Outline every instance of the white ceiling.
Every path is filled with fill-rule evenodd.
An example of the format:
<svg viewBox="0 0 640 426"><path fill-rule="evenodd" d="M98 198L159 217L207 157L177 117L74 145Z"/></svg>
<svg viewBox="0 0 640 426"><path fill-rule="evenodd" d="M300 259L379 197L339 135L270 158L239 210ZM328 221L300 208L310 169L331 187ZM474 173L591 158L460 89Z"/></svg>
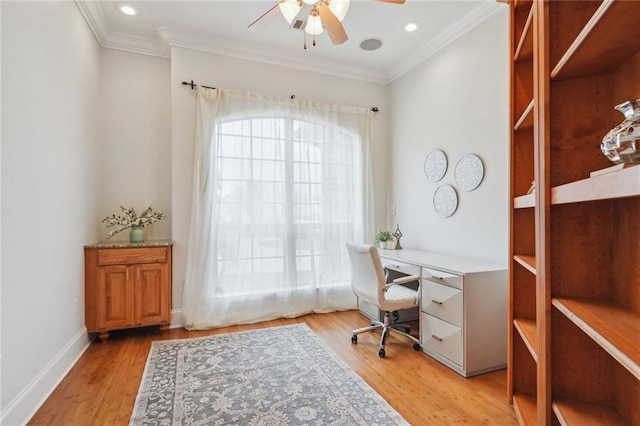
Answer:
<svg viewBox="0 0 640 426"><path fill-rule="evenodd" d="M402 5L365 0L353 0L343 23L350 40L335 47L325 33L316 37L317 45L312 47L311 37L307 35L307 50L303 49L304 31L292 29L281 15L275 14L269 25L258 32L246 29L250 24L276 4L277 0L246 1L242 0L175 1L75 0L101 46L163 57L170 57L170 46L179 46L354 78L382 83L389 83L506 5L490 0L408 0ZM371 38L382 39L383 46L375 51L363 51L359 46L362 41ZM126 3L138 9L138 15L133 17L125 16L117 8ZM409 22L420 23L419 29L412 33L405 32L402 27Z"/></svg>

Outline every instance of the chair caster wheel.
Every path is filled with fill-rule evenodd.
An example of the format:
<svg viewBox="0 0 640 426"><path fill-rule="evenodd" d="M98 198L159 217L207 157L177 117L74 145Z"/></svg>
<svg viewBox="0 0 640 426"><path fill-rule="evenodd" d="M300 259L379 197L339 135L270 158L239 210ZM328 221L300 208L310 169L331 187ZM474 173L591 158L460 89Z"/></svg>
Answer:
<svg viewBox="0 0 640 426"><path fill-rule="evenodd" d="M421 345L417 344L419 343L415 343L413 344L413 348L416 352L417 351L421 350Z"/></svg>
<svg viewBox="0 0 640 426"><path fill-rule="evenodd" d="M385 351L384 349L380 349L378 354L380 358L384 358L385 356Z"/></svg>
<svg viewBox="0 0 640 426"><path fill-rule="evenodd" d="M358 339L357 340L357 335L352 335L351 339L352 343L356 344Z"/></svg>

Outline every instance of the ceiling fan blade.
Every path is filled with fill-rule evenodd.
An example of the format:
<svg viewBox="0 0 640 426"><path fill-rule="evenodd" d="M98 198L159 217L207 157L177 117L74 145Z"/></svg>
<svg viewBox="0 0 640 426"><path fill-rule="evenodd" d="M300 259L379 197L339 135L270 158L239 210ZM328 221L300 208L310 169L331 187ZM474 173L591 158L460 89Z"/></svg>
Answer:
<svg viewBox="0 0 640 426"><path fill-rule="evenodd" d="M376 0L374 1L382 2L398 4L404 4L406 0Z"/></svg>
<svg viewBox="0 0 640 426"><path fill-rule="evenodd" d="M346 33L342 24L325 3L321 3L319 6L319 10L321 21L331 40L334 45L339 45L343 43L349 39Z"/></svg>
<svg viewBox="0 0 640 426"><path fill-rule="evenodd" d="M273 7L263 14L249 25L247 28L252 31L259 31L264 29L268 26L281 14L277 2Z"/></svg>

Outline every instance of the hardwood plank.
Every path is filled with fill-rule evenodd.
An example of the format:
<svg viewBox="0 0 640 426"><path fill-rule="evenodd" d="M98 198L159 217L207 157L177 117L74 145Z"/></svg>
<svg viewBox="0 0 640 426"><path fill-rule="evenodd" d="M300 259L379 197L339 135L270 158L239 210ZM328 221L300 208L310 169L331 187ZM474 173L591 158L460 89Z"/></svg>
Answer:
<svg viewBox="0 0 640 426"><path fill-rule="evenodd" d="M242 325L211 330L190 332L180 328L161 332L155 327L114 331L106 344L94 341L73 368L30 421L28 425L124 425L128 423L152 341L195 337L297 323L306 323L332 351L356 372L386 400L412 425L484 424L517 425L515 414L507 402L506 389L506 369L466 379L421 352L413 350L410 341L391 334L387 343L387 356L383 359L378 357L379 333L365 333L359 336L358 344L352 344L350 340L353 329L367 325L369 321L355 310L325 314L314 314L292 319L283 319L248 325Z"/></svg>
<svg viewBox="0 0 640 426"><path fill-rule="evenodd" d="M640 335L640 315L613 302L603 300L571 298L553 298L552 304L569 319L638 379L640 380L640 347L637 342Z"/></svg>

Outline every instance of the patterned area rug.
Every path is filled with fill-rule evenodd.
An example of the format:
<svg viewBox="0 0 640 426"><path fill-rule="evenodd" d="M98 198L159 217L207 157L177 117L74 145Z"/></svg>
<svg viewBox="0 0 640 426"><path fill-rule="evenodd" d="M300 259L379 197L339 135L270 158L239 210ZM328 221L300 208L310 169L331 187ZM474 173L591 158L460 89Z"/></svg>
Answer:
<svg viewBox="0 0 640 426"><path fill-rule="evenodd" d="M323 344L305 324L292 325L198 338L153 342L130 421L131 425L402 425L408 424L379 395Z"/></svg>

